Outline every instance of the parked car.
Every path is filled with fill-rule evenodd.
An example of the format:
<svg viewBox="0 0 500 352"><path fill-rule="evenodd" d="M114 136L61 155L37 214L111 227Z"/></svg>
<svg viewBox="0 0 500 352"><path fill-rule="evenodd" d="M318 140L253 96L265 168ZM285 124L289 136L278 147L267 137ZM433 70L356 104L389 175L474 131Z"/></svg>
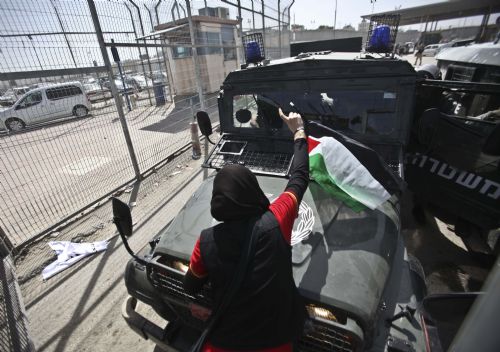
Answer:
<svg viewBox="0 0 500 352"><path fill-rule="evenodd" d="M453 41L451 42L445 43L441 45L441 46L437 48L435 53L434 56L438 54L444 50L445 50L453 46L454 42Z"/></svg>
<svg viewBox="0 0 500 352"><path fill-rule="evenodd" d="M30 90L30 88L26 86L27 87L20 87L12 88L6 91L0 98L0 105L3 106L10 106L14 104L21 96Z"/></svg>
<svg viewBox="0 0 500 352"><path fill-rule="evenodd" d="M404 45L405 49L405 53L407 54L414 53L415 45L413 42L406 42Z"/></svg>
<svg viewBox="0 0 500 352"><path fill-rule="evenodd" d="M152 80L147 78L142 75L135 75L131 76L126 76L125 80L126 84L127 84L131 86L135 89L139 91L141 91L144 89L150 88L154 85L153 84Z"/></svg>
<svg viewBox="0 0 500 352"><path fill-rule="evenodd" d="M85 93L82 84L78 82L70 82L35 89L27 93L10 108L0 112L0 121L9 131L18 131L24 129L27 125L31 125L69 116L82 117L87 116L91 108L91 103L89 98Z"/></svg>
<svg viewBox="0 0 500 352"><path fill-rule="evenodd" d="M430 44L432 45L428 45L425 47L422 55L425 56L433 56L437 54L438 50L443 44Z"/></svg>
<svg viewBox="0 0 500 352"><path fill-rule="evenodd" d="M122 80L117 78L118 79L114 79L114 82L119 93L131 93L135 91L134 87L126 83L124 84ZM109 80L105 81L104 80L103 86L108 89L109 89L110 91L111 87Z"/></svg>
<svg viewBox="0 0 500 352"><path fill-rule="evenodd" d="M156 71L151 73L151 78L154 83L168 83L168 77L166 74L166 73L160 71Z"/></svg>
<svg viewBox="0 0 500 352"><path fill-rule="evenodd" d="M442 52L446 49L450 48L461 47L466 46L473 43L475 39L473 37L472 39L454 40L447 43L442 44L436 51L435 55L436 55Z"/></svg>
<svg viewBox="0 0 500 352"><path fill-rule="evenodd" d="M97 83L88 83L83 85L85 91L91 102L91 103L95 103L101 101L111 99L112 97L111 91L107 88L104 87Z"/></svg>

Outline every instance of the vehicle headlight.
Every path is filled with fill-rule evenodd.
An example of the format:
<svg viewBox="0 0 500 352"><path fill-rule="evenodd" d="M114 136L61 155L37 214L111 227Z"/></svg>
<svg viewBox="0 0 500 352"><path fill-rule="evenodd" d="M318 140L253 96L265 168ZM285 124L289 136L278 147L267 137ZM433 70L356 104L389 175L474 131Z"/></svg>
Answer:
<svg viewBox="0 0 500 352"><path fill-rule="evenodd" d="M184 273L188 272L189 266L179 261L173 261L172 263L172 267Z"/></svg>
<svg viewBox="0 0 500 352"><path fill-rule="evenodd" d="M316 306L312 304L307 304L306 307L308 313L311 318L320 318L331 321L338 322L338 320L336 316L329 310L325 308Z"/></svg>

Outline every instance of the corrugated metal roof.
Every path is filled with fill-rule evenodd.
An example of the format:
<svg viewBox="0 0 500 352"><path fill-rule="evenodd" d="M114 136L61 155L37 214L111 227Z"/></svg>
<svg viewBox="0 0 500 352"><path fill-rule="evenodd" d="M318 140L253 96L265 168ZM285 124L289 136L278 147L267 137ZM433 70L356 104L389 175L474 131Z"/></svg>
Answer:
<svg viewBox="0 0 500 352"><path fill-rule="evenodd" d="M401 14L400 25L407 25L438 20L438 21L479 15L485 14L489 10L491 13L500 12L500 2L497 0L451 0L427 5L408 8L404 8L392 11L363 15L361 17L369 20L371 16L387 14Z"/></svg>

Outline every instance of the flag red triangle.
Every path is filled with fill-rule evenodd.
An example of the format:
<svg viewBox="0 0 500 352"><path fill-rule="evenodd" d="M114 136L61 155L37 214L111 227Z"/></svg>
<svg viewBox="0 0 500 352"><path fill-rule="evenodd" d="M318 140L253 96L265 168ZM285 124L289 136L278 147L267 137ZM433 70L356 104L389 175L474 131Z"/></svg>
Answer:
<svg viewBox="0 0 500 352"><path fill-rule="evenodd" d="M308 153L310 153L316 146L320 144L320 141L313 139L309 137L308 138Z"/></svg>

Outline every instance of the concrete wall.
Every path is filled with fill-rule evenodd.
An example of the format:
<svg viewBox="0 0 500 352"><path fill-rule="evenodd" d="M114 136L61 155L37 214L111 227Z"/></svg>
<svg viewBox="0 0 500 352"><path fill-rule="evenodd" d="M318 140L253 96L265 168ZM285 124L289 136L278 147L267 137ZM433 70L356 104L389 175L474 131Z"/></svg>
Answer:
<svg viewBox="0 0 500 352"><path fill-rule="evenodd" d="M204 93L212 93L219 90L221 84L229 72L235 70L238 66L237 60L224 60L223 54L213 54L211 55L199 55L198 59L200 66L202 84ZM197 91L194 66L192 57L181 58L173 59L171 65L175 94L182 95L187 95L196 94Z"/></svg>
<svg viewBox="0 0 500 352"><path fill-rule="evenodd" d="M291 37L291 42L309 41L313 41L335 39L339 39L357 37L363 37L363 45L367 38L367 31L347 30L342 29L333 31L333 29L328 29L326 30L312 30L300 31L292 32ZM398 31L398 34L396 38L396 43L403 43L411 41L414 42L417 40L420 34L418 31Z"/></svg>

